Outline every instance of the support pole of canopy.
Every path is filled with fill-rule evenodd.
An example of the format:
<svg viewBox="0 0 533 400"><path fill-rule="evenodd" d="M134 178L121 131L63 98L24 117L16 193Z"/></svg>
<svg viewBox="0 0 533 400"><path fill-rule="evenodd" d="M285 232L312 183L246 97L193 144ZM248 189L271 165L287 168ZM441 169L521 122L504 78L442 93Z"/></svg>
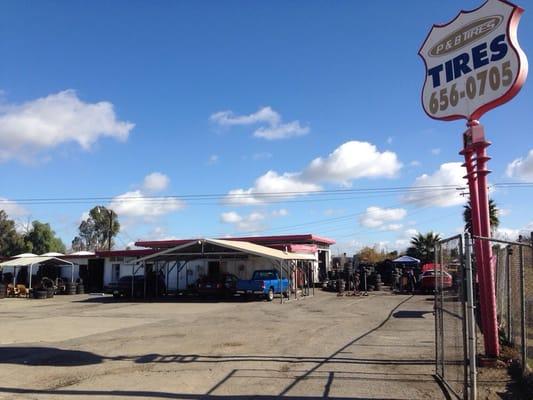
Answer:
<svg viewBox="0 0 533 400"><path fill-rule="evenodd" d="M168 265L168 261L166 261L165 264L165 295L168 295L169 280Z"/></svg>
<svg viewBox="0 0 533 400"><path fill-rule="evenodd" d="M312 287L312 291L313 297L315 294L315 283L314 278L315 278L314 274L315 274L314 262L310 262L311 269L312 273L311 272L312 278L312 282L311 280Z"/></svg>
<svg viewBox="0 0 533 400"><path fill-rule="evenodd" d="M130 298L133 298L134 290L134 284L135 268L135 264L132 264L131 284L131 291Z"/></svg>
<svg viewBox="0 0 533 400"><path fill-rule="evenodd" d="M30 264L29 269L29 288L27 289L31 289L32 287L32 274L33 264L34 263Z"/></svg>
<svg viewBox="0 0 533 400"><path fill-rule="evenodd" d="M292 271L293 268L294 270L294 271L292 275L294 280L295 294L294 298L298 301L299 285L299 281L300 281L299 277L299 273L298 262L290 261L289 262Z"/></svg>
<svg viewBox="0 0 533 400"><path fill-rule="evenodd" d="M282 262L284 261L280 260L279 262L280 270L279 286L279 290L281 293L282 285L283 269ZM281 296L281 305L283 302L283 296Z"/></svg>
<svg viewBox="0 0 533 400"><path fill-rule="evenodd" d="M147 277L147 265L145 261L143 261L143 265L144 281L144 298L146 301Z"/></svg>

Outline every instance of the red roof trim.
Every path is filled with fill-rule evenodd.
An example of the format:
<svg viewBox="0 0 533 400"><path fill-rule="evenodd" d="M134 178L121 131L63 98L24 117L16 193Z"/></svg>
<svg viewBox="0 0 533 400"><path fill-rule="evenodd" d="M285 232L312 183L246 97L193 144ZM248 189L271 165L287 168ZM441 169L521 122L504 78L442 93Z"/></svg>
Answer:
<svg viewBox="0 0 533 400"><path fill-rule="evenodd" d="M314 244L331 245L336 243L335 240L310 234L302 234L298 235L289 235L267 236L237 237L230 237L218 238L221 239L240 241L246 241L257 244L270 245L308 244ZM167 248L177 246L197 239L182 239L180 240L170 240L148 241L139 241L135 242L135 245L140 247L163 248ZM305 243L295 243L297 242L307 242Z"/></svg>
<svg viewBox="0 0 533 400"><path fill-rule="evenodd" d="M129 250L122 250L100 251L96 251L96 257L113 257L136 256L144 256L153 254L157 251L153 249L133 249Z"/></svg>

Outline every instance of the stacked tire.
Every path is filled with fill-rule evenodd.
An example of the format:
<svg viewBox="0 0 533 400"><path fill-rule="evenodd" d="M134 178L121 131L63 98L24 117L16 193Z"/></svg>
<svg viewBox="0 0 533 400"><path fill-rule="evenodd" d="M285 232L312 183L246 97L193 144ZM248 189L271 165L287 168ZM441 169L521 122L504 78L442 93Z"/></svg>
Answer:
<svg viewBox="0 0 533 400"><path fill-rule="evenodd" d="M46 299L48 296L48 290L46 289L41 288L33 291L33 298L36 299Z"/></svg>
<svg viewBox="0 0 533 400"><path fill-rule="evenodd" d="M76 284L71 282L67 282L66 284L65 282L65 295L75 295L76 293Z"/></svg>
<svg viewBox="0 0 533 400"><path fill-rule="evenodd" d="M0 283L0 299L2 299L6 297L6 293L7 289L6 285L5 285L2 283Z"/></svg>
<svg viewBox="0 0 533 400"><path fill-rule="evenodd" d="M377 291L381 291L383 286L383 283L381 279L381 274L376 274L375 277L375 290Z"/></svg>
<svg viewBox="0 0 533 400"><path fill-rule="evenodd" d="M85 293L85 289L83 284L82 283L78 283L76 286L76 294L83 294Z"/></svg>
<svg viewBox="0 0 533 400"><path fill-rule="evenodd" d="M54 296L54 288L46 288L46 298L53 298Z"/></svg>

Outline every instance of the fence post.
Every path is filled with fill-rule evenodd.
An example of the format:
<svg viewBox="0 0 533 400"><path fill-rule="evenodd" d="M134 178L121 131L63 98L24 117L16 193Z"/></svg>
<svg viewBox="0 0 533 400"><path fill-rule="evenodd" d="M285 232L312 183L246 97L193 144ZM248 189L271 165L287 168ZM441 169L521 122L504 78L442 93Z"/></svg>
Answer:
<svg viewBox="0 0 533 400"><path fill-rule="evenodd" d="M527 366L527 335L526 328L527 330L526 319L525 287L524 261L523 252L523 246L519 246L519 257L520 279L520 301L521 323L521 344L522 372L522 376L524 376L526 372ZM519 236L519 242L522 242L522 236Z"/></svg>
<svg viewBox="0 0 533 400"><path fill-rule="evenodd" d="M467 397L471 400L476 400L477 396L477 384L476 355L477 351L476 347L475 326L473 286L473 280L471 254L471 242L468 233L465 233L465 262L467 304L467 310L466 321L468 337L469 378L468 387L469 396Z"/></svg>
<svg viewBox="0 0 533 400"><path fill-rule="evenodd" d="M512 296L511 295L511 273L512 247L508 244L506 251L506 290L507 322L507 339L509 343L513 343L512 334L512 309L511 300Z"/></svg>
<svg viewBox="0 0 533 400"><path fill-rule="evenodd" d="M434 263L435 267L434 269L435 273L434 296L434 304L435 326L435 369L437 376L439 373L439 355L438 346L440 345L438 336L439 334L439 314L437 298L438 292L437 277L438 265L437 261L438 257L438 248L439 244L437 243L434 247Z"/></svg>

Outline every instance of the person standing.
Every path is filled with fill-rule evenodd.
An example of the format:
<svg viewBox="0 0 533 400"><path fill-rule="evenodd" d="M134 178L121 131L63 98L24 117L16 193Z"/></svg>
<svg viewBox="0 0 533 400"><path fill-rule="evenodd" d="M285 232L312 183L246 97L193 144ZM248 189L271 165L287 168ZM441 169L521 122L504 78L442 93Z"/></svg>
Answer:
<svg viewBox="0 0 533 400"><path fill-rule="evenodd" d="M415 292L416 282L416 278L414 272L415 271L411 268L409 268L408 273L408 281L409 287L411 294L414 294Z"/></svg>
<svg viewBox="0 0 533 400"><path fill-rule="evenodd" d="M393 275L392 274L393 281L392 290L396 292L399 292L400 290L400 272L398 268L396 268L398 267L394 268Z"/></svg>

